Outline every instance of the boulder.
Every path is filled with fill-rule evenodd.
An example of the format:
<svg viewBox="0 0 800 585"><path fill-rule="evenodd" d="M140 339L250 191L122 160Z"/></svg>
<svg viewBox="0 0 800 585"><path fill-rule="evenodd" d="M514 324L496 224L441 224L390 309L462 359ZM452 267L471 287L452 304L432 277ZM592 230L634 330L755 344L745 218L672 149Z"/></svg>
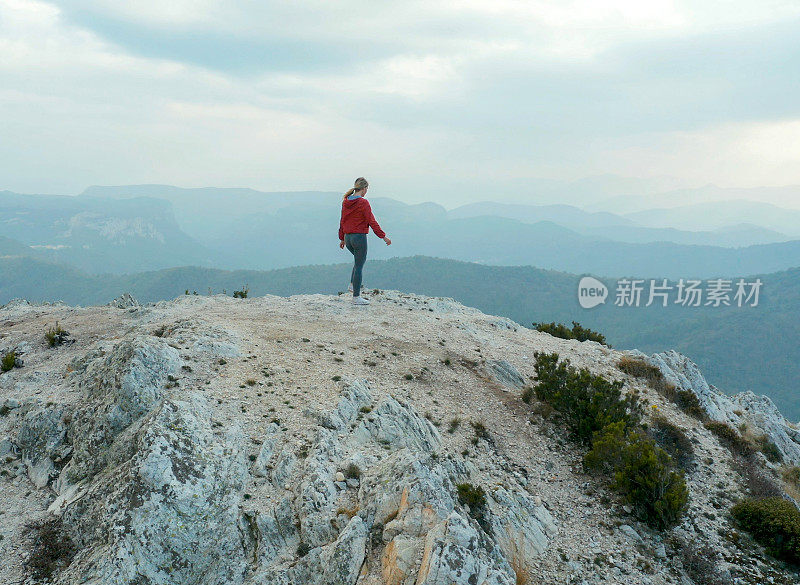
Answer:
<svg viewBox="0 0 800 585"><path fill-rule="evenodd" d="M210 409L202 397L192 395L184 400L163 399L136 431L127 432L118 439L131 442L133 455L128 461L107 470L92 486L88 493L68 506L63 513L64 524L80 539L79 546L92 550L91 554L70 565L62 577L63 582L86 582L110 585L140 583L220 585L241 583L248 564L242 545L239 504L247 474L241 438L235 431L220 439L212 430Z"/></svg>
<svg viewBox="0 0 800 585"><path fill-rule="evenodd" d="M179 371L182 361L177 351L162 340L155 338L139 338L133 341L124 341L113 347L109 353L95 350L82 359L71 364L74 373L79 379L78 384L86 389L86 398L75 414L71 431L75 452L73 458L65 469L63 481L73 483L92 476L108 464L109 457L116 455L115 451L108 448L119 434L150 411L165 393L165 386L169 376Z"/></svg>
<svg viewBox="0 0 800 585"><path fill-rule="evenodd" d="M487 363L492 376L495 380L504 386L514 389L521 389L526 385L523 377L514 366L505 360L492 360Z"/></svg>
<svg viewBox="0 0 800 585"><path fill-rule="evenodd" d="M354 431L355 438L362 442L373 441L394 450L405 448L427 453L437 450L441 444L441 438L438 431L428 420L416 413L414 409L390 396L385 400L363 420Z"/></svg>

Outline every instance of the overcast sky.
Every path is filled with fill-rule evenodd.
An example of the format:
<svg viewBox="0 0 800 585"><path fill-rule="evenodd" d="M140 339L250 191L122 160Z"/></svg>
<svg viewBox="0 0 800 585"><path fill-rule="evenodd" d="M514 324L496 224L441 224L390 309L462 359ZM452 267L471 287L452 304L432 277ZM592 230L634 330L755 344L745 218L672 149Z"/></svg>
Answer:
<svg viewBox="0 0 800 585"><path fill-rule="evenodd" d="M75 193L92 184L165 183L186 186L246 186L267 190L345 190L359 174L372 181L372 193L451 204L459 200L499 198L549 180L568 181L601 174L657 179L657 184L743 186L800 184L800 3L796 0L665 1L642 0L403 2L178 0L70 0L62 2L0 0L0 188L29 192Z"/></svg>

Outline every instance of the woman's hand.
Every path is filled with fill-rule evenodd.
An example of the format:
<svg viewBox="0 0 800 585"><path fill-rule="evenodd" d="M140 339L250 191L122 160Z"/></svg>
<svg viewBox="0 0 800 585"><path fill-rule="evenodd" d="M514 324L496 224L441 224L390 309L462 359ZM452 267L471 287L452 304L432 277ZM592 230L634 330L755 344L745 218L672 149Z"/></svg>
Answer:
<svg viewBox="0 0 800 585"><path fill-rule="evenodd" d="M340 245L340 249L344 249L345 245L345 241L344 240L340 240L339 247Z"/></svg>
<svg viewBox="0 0 800 585"><path fill-rule="evenodd" d="M384 237L383 239L388 247L389 244L390 246L392 242L388 237Z"/></svg>

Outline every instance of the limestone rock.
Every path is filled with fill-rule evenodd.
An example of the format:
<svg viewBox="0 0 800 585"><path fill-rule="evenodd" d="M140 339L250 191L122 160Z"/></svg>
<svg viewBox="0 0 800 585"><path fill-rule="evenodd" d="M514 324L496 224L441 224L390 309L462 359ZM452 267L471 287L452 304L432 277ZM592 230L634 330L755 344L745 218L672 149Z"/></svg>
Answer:
<svg viewBox="0 0 800 585"><path fill-rule="evenodd" d="M31 480L37 488L43 488L58 474L58 470L67 462L73 451L67 437L68 428L66 422L69 417L69 411L63 407L50 407L32 411L27 414L22 422L16 441Z"/></svg>
<svg viewBox="0 0 800 585"><path fill-rule="evenodd" d="M426 452L436 451L441 444L441 438L436 428L426 419L417 414L413 409L390 396L374 410L359 424L354 433L355 437L362 442L372 440L393 449L410 448L417 451Z"/></svg>
<svg viewBox="0 0 800 585"><path fill-rule="evenodd" d="M120 309L134 309L140 307L140 303L129 293L127 292L109 302L109 306L114 307Z"/></svg>
<svg viewBox="0 0 800 585"><path fill-rule="evenodd" d="M785 419L769 397L756 395L750 391L728 396L706 381L699 367L687 357L672 350L650 356L638 353L661 370L666 379L680 389L693 392L711 419L730 424L736 428L743 423L751 425L762 432L778 448L785 463L795 465L800 463L800 430Z"/></svg>
<svg viewBox="0 0 800 585"><path fill-rule="evenodd" d="M73 458L65 469L65 481L74 483L92 475L104 467L113 453L107 449L118 435L150 410L164 394L168 376L178 372L181 362L178 352L160 339L140 339L118 343L107 355L94 351L82 361L74 364L81 385L87 389L87 397L83 405L76 413L71 432L75 451Z"/></svg>
<svg viewBox="0 0 800 585"><path fill-rule="evenodd" d="M121 438L133 443L133 457L127 462L107 471L88 493L65 510L64 521L81 539L82 547L94 547L92 554L69 566L64 578L112 585L133 583L193 583L215 585L242 583L246 566L239 529L239 502L247 472L239 438L232 436L222 439L212 433L210 411L202 397L191 396L186 400L162 400L138 431Z"/></svg>
<svg viewBox="0 0 800 585"><path fill-rule="evenodd" d="M520 389L524 387L525 383L524 379L515 367L506 360L491 360L488 365L493 376L498 382L507 387L516 389Z"/></svg>

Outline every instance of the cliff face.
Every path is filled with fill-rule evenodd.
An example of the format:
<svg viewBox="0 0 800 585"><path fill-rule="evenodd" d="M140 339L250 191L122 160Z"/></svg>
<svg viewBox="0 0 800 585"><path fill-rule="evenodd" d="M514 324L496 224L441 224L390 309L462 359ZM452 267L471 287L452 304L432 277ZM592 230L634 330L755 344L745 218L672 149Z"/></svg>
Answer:
<svg viewBox="0 0 800 585"><path fill-rule="evenodd" d="M0 350L15 349L23 365L0 376L0 581L111 584L360 584L669 583L688 582L693 557L683 553L690 545L715 562L718 582L794 583L792 569L770 559L745 536L738 538L725 510L747 491L731 455L702 424L617 367L622 353L594 343L560 340L450 301L385 291L374 296L371 307L354 307L341 298L320 295L247 299L187 296L141 308L131 297L105 307L86 308L13 302L0 309ZM636 391L691 439L696 457L685 471L692 504L680 526L657 533L636 521L599 478L583 474L581 450L569 441L558 417L543 417L520 399L524 387L532 385L536 352L554 352L595 374L625 381L625 392ZM713 416L736 424L745 419L769 435L789 462L800 461L797 430L764 399L752 396L730 399L714 391L681 355L647 356L680 386L699 395ZM36 570L42 525L51 527L65 554L51 556L48 570ZM58 321L73 342L49 348L43 332Z"/></svg>

